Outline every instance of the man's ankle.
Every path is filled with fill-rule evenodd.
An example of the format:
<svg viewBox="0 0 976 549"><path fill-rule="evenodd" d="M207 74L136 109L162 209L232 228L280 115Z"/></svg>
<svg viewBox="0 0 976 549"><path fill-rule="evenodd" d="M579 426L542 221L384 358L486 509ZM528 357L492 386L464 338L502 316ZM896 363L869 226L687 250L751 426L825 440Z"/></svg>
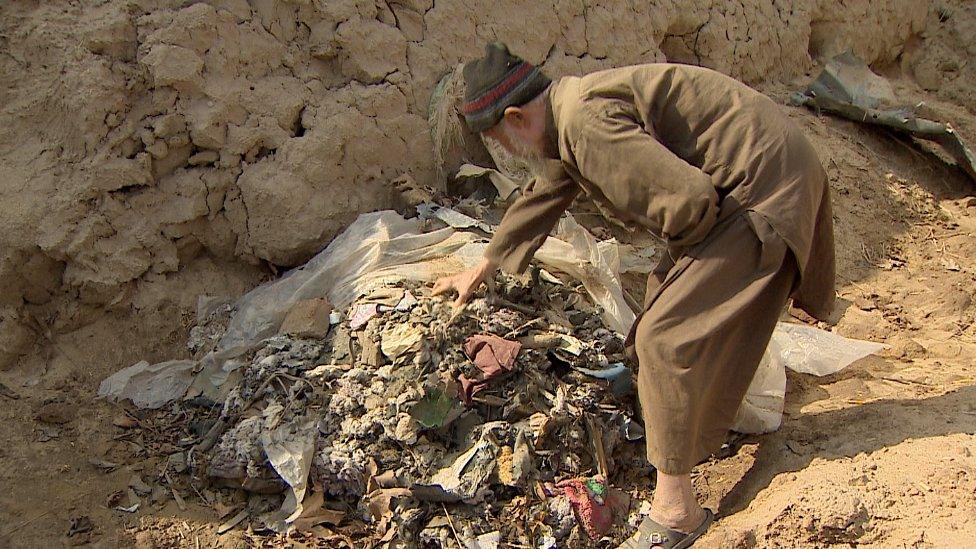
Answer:
<svg viewBox="0 0 976 549"><path fill-rule="evenodd" d="M686 533L691 532L701 524L705 517L705 510L695 502L694 506L690 507L686 506L665 507L652 504L651 513L652 518L658 523L673 529Z"/></svg>

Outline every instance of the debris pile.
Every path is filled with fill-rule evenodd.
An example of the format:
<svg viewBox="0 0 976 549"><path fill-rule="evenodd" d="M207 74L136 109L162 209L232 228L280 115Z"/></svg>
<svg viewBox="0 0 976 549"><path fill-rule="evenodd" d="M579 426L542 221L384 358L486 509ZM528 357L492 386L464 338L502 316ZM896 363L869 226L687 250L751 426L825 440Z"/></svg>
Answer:
<svg viewBox="0 0 976 549"><path fill-rule="evenodd" d="M169 456L160 476L177 500L181 487L191 488L225 520L218 533L244 524L252 530L293 534L309 529L350 546L496 547L500 543L530 547L579 546L594 540L624 541L647 510L629 511L631 498L649 500L651 469L645 458L631 370L625 362L623 332L634 320L619 283L619 271L636 262L612 241L599 241L570 218L564 219L525 276L496 275L489 292L456 311L449 300L431 297L430 281L480 259L485 241L474 233L453 230L451 223L468 225L458 212L430 209L446 227L429 227L433 220L407 220L390 211L364 215L308 264L248 293L234 303L202 297L187 346L194 359L132 365L103 381L99 394L157 412L134 411L121 419L136 428L144 454ZM780 323L740 410L736 430L763 433L779 427L788 369L818 375L831 373L880 348L808 327ZM139 508L138 489L122 495L111 506L130 513Z"/></svg>
<svg viewBox="0 0 976 549"><path fill-rule="evenodd" d="M196 472L223 486L260 494L288 493L280 511L263 516L266 527L284 531L302 512L301 500L308 490L323 494L326 502L372 523L384 534L395 528L399 540L434 544L461 535L473 539L516 521L522 523L505 539L534 546L543 537L557 543L569 536L599 538L610 530L613 517L626 518L629 496L610 488L605 481L614 469L617 450L642 438L631 395L631 370L623 365L623 337L604 326L600 309L589 302L581 285L536 268L523 278L498 274L490 296L477 299L457 312L448 301L430 297L430 287L414 282L381 287L359 298L343 312L311 314L323 304L298 301L279 334L268 338L241 358L240 379L218 408L196 407L194 421L211 425L190 454ZM213 341L222 325L221 315L209 314L195 330L199 340ZM631 444L624 460L641 455L643 444ZM453 504L454 525L444 523L445 504ZM321 336L321 314L330 320ZM512 505L521 506L522 514L511 514Z"/></svg>

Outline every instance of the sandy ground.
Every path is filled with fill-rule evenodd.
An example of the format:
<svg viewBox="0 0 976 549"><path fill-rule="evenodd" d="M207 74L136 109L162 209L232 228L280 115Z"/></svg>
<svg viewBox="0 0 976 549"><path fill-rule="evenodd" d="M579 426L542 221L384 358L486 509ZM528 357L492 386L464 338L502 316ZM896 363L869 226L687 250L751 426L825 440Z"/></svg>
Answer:
<svg viewBox="0 0 976 549"><path fill-rule="evenodd" d="M700 546L813 547L835 544L880 547L964 547L976 540L976 421L976 384L972 367L976 352L973 294L976 265L976 206L972 185L957 168L889 133L783 106L813 140L828 168L835 204L839 269L836 332L889 345L882 356L865 359L829 378L790 374L785 422L777 433L738 440L727 457L711 459L694 472L699 493L721 517ZM91 540L94 546L176 547L243 546L256 540L239 531L217 536L218 513L190 494L182 511L173 499L127 514L106 507L111 493L125 488L133 474L155 472L161 458L146 456L167 448L141 448L139 438L120 426L121 409L94 398L100 379L140 359L157 360L186 356L182 344L192 320L193 302L164 296L209 293L240 294L261 276L250 271L231 276L211 265L177 273L145 292L146 307L108 313L88 327L53 338L38 354L0 376L5 388L0 409L0 477L5 488L0 497L0 546L49 547ZM72 521L89 516L94 530L68 537ZM114 472L103 473L90 462L94 458L121 464ZM786 89L766 91L782 100Z"/></svg>

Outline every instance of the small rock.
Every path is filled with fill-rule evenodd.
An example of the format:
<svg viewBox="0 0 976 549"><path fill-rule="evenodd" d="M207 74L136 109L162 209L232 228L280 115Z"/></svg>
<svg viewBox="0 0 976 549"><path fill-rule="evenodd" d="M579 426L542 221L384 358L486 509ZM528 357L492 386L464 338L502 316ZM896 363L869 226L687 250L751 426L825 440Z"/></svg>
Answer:
<svg viewBox="0 0 976 549"><path fill-rule="evenodd" d="M143 496L148 495L152 492L152 488L142 480L141 476L136 474L131 477L129 481L129 487L133 489L137 494Z"/></svg>
<svg viewBox="0 0 976 549"><path fill-rule="evenodd" d="M142 58L141 63L148 67L155 86L165 86L190 82L198 78L204 67L204 62L193 50L179 46L157 44Z"/></svg>
<svg viewBox="0 0 976 549"><path fill-rule="evenodd" d="M219 154L217 151L209 150L205 150L191 156L188 161L190 165L196 166L214 164L219 158Z"/></svg>
<svg viewBox="0 0 976 549"><path fill-rule="evenodd" d="M411 446L416 443L419 435L419 429L417 424L412 417L406 414L402 414L397 423L395 430L395 436L397 440Z"/></svg>
<svg viewBox="0 0 976 549"><path fill-rule="evenodd" d="M113 425L125 429L129 429L134 428L139 426L139 421L132 417L127 415L118 415L113 420Z"/></svg>
<svg viewBox="0 0 976 549"><path fill-rule="evenodd" d="M173 469L177 473L182 473L187 470L187 466L185 454L182 452L179 452L172 454L168 457L168 461L169 467Z"/></svg>
<svg viewBox="0 0 976 549"><path fill-rule="evenodd" d="M65 403L49 403L40 407L36 413L35 418L39 421L43 423L59 425L68 423L75 417L75 408Z"/></svg>
<svg viewBox="0 0 976 549"><path fill-rule="evenodd" d="M923 346L913 339L908 338L903 340L898 340L893 343L890 351L890 355L896 358L912 360L921 358L925 356L927 351Z"/></svg>
<svg viewBox="0 0 976 549"><path fill-rule="evenodd" d="M150 496L150 502L154 504L162 503L169 500L171 496L169 490L162 486L158 485L152 488Z"/></svg>
<svg viewBox="0 0 976 549"><path fill-rule="evenodd" d="M168 154L169 150L167 143L163 140L157 140L150 144L146 149L153 157L159 159L164 157Z"/></svg>
<svg viewBox="0 0 976 549"><path fill-rule="evenodd" d="M156 119L153 124L153 131L156 136L162 138L168 138L186 131L186 124L182 114L167 114Z"/></svg>

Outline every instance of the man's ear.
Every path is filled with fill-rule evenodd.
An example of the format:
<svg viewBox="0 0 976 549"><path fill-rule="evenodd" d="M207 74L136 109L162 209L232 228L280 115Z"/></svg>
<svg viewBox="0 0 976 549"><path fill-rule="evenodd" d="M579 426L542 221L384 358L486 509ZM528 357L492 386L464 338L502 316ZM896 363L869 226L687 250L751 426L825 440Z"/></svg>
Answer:
<svg viewBox="0 0 976 549"><path fill-rule="evenodd" d="M503 119L514 128L521 128L525 122L525 116L520 107L514 106L508 106L503 113Z"/></svg>

